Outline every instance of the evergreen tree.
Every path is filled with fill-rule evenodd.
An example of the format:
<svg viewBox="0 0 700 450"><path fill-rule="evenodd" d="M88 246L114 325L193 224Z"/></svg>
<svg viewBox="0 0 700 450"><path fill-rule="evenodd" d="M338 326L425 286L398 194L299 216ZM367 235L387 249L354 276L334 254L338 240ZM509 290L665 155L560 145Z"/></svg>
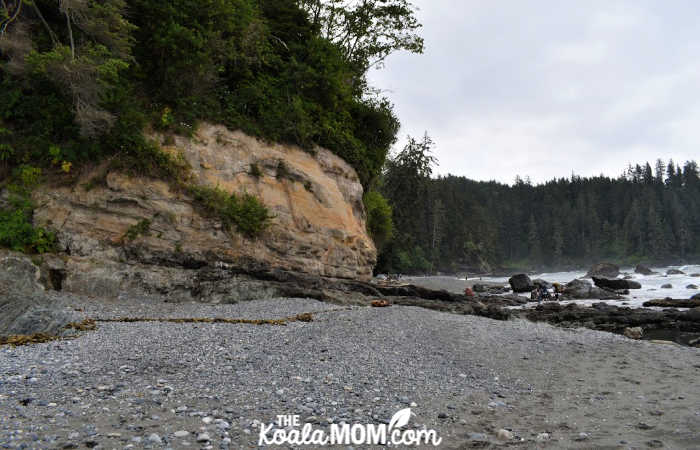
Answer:
<svg viewBox="0 0 700 450"><path fill-rule="evenodd" d="M540 262L542 257L541 242L536 223L535 216L531 214L528 222L527 233L527 237L528 251L531 259L535 262Z"/></svg>

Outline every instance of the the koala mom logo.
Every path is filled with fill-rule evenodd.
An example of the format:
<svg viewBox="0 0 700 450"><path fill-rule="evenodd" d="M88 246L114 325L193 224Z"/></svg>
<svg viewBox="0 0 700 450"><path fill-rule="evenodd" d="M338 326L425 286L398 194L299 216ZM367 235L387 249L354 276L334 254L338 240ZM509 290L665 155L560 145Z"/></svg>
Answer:
<svg viewBox="0 0 700 450"><path fill-rule="evenodd" d="M388 424L331 424L329 432L323 429L314 429L312 424L308 423L301 425L297 415L278 415L276 423L261 425L258 445L379 445L408 446L427 445L438 446L442 441L435 430L423 429L418 430L406 428L412 415L410 407L396 412Z"/></svg>

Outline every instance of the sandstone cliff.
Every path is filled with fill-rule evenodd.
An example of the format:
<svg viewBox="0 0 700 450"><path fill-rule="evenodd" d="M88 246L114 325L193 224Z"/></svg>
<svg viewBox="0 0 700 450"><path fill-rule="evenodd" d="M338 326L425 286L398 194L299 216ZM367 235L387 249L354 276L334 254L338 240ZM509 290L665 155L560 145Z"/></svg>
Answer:
<svg viewBox="0 0 700 450"><path fill-rule="evenodd" d="M361 185L355 171L344 161L329 151L320 148L311 153L295 147L265 143L239 132L231 132L223 126L201 125L194 137L159 138L165 151L181 154L191 166L196 182L238 193L246 191L259 197L275 216L270 227L257 239L250 239L234 232L226 232L219 221L199 215L197 207L187 195L171 188L166 182L147 178L132 178L120 173L112 172L100 177L100 167L87 174L73 187L42 187L35 192L35 222L57 230L64 257L53 261L64 278L60 282L63 288L79 292L113 295L137 285L146 290L171 291L179 285L191 296L193 289L192 272L203 268L226 267L247 270L278 269L326 277L360 279L370 278L377 252L366 230ZM150 221L148 232L130 241L123 239L128 230L142 221ZM97 176L105 181L91 188L90 181Z"/></svg>

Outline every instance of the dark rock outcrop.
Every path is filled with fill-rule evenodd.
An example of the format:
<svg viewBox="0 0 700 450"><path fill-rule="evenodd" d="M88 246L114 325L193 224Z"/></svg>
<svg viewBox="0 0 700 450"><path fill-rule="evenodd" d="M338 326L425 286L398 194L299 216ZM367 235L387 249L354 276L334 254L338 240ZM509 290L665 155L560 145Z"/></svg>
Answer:
<svg viewBox="0 0 700 450"><path fill-rule="evenodd" d="M530 309L520 311L517 313L533 321L543 321L562 326L569 327L581 326L593 329L623 334L625 329L631 327L642 327L645 336L649 330L677 330L683 332L700 333L700 308L696 308L686 311L681 311L673 309L661 310L636 309L611 305L604 303L595 303L590 307L580 306L573 303L566 305L552 302L542 304Z"/></svg>
<svg viewBox="0 0 700 450"><path fill-rule="evenodd" d="M635 281L623 279L613 279L598 277L592 277L594 284L599 287L604 289L608 289L618 291L618 290L635 289L641 289L641 284Z"/></svg>
<svg viewBox="0 0 700 450"><path fill-rule="evenodd" d="M535 287L532 281L527 274L515 274L508 280L513 292L518 293L531 292Z"/></svg>
<svg viewBox="0 0 700 450"><path fill-rule="evenodd" d="M649 307L663 307L686 308L691 308L700 307L700 298L696 299L678 299L667 298L663 299L656 299L644 302L642 306Z"/></svg>
<svg viewBox="0 0 700 450"><path fill-rule="evenodd" d="M697 290L698 288L698 286L694 284L690 284L686 286L686 289Z"/></svg>
<svg viewBox="0 0 700 450"><path fill-rule="evenodd" d="M664 284L660 286L662 289L669 289L673 288L672 284L668 283Z"/></svg>
<svg viewBox="0 0 700 450"><path fill-rule="evenodd" d="M333 303L344 304L369 305L373 300L386 299L392 304L416 306L460 314L481 316L499 320L508 320L511 312L496 305L484 305L479 297L472 297L443 290L435 290L415 285L403 285L395 286L343 279L332 279L310 274L291 272L279 269L268 270L264 269L243 271L238 267L218 268L200 269L196 277L198 289L195 296L203 295L207 297L211 295L210 289L217 291L226 290L226 280L235 279L230 289L241 289L241 282L245 279L245 285L252 290L264 293L264 297L257 296L253 298L286 297L312 298Z"/></svg>
<svg viewBox="0 0 700 450"><path fill-rule="evenodd" d="M696 307L687 311L686 316L687 314L687 317L694 321L699 322L700 322L700 307Z"/></svg>
<svg viewBox="0 0 700 450"><path fill-rule="evenodd" d="M682 275L686 274L682 271L677 269L669 269L666 274L669 275Z"/></svg>
<svg viewBox="0 0 700 450"><path fill-rule="evenodd" d="M598 263L593 266L584 277L589 278L594 276L599 277L612 278L616 278L620 273L619 267L617 265L609 263Z"/></svg>
<svg viewBox="0 0 700 450"><path fill-rule="evenodd" d="M700 294L696 294L692 296L691 299L695 300L696 299L700 299Z"/></svg>
<svg viewBox="0 0 700 450"><path fill-rule="evenodd" d="M655 272L649 268L643 265L640 264L635 267L635 273L646 275L651 275L656 273L658 272Z"/></svg>

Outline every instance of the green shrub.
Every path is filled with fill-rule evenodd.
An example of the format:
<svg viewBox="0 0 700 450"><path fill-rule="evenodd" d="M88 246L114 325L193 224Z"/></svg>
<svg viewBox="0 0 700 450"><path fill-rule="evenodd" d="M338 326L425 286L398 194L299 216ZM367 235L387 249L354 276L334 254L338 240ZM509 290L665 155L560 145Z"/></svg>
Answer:
<svg viewBox="0 0 700 450"><path fill-rule="evenodd" d="M227 230L235 227L237 231L249 237L256 237L268 226L272 216L267 208L255 197L247 193L241 195L229 194L219 188L192 185L187 188L188 192L203 209L205 214L220 219Z"/></svg>
<svg viewBox="0 0 700 450"><path fill-rule="evenodd" d="M122 238L122 241L132 241L136 239L140 236L150 236L150 231L151 221L147 219L143 219L136 224L129 227L125 234Z"/></svg>
<svg viewBox="0 0 700 450"><path fill-rule="evenodd" d="M33 208L31 202L27 199L15 194L11 194L8 207L0 209L0 247L9 248L13 250L28 253L44 253L54 251L56 246L56 239L55 234L44 228L34 226L31 221L32 212Z"/></svg>
<svg viewBox="0 0 700 450"><path fill-rule="evenodd" d="M177 186L181 186L187 183L191 175L189 164L181 155L174 156L161 150L155 142L147 140L140 134L132 137L132 147L116 156L110 163L110 169L118 170L134 176L144 176L166 180Z"/></svg>

